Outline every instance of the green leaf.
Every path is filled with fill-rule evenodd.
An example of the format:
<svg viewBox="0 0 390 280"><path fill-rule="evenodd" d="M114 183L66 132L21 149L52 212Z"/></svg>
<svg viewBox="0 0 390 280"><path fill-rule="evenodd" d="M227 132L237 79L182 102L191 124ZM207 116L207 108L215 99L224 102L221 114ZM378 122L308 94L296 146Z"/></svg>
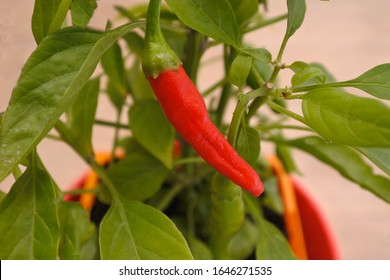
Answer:
<svg viewBox="0 0 390 280"><path fill-rule="evenodd" d="M121 110L124 103L127 91L127 82L125 72L124 61L122 56L122 52L119 44L115 43L102 57L101 62L104 71L108 78L108 85L106 91L111 101L117 109L117 110Z"/></svg>
<svg viewBox="0 0 390 280"><path fill-rule="evenodd" d="M2 201L0 205L0 259L57 259L59 235L59 222L57 216L57 195L58 189L50 176L44 169L40 168L35 160L32 160L29 166L19 179L15 182L7 196Z"/></svg>
<svg viewBox="0 0 390 280"><path fill-rule="evenodd" d="M169 172L169 170L158 160L146 151L141 148L126 155L127 156L111 167L108 171L108 175L117 189L123 197L133 200L144 200L153 196L161 187Z"/></svg>
<svg viewBox="0 0 390 280"><path fill-rule="evenodd" d="M367 148L358 148L358 151L362 153L364 155L372 162L388 175L390 176L390 149L388 148L369 148L365 147Z"/></svg>
<svg viewBox="0 0 390 280"><path fill-rule="evenodd" d="M308 153L337 170L344 177L356 183L365 189L373 193L384 200L390 203L390 180L389 178L374 174L372 168L362 159L360 155L351 148L343 145L328 143L321 138L312 136L288 141L284 142L284 143L295 147Z"/></svg>
<svg viewBox="0 0 390 280"><path fill-rule="evenodd" d="M238 135L236 147L237 152L250 164L253 165L257 160L259 156L260 152L260 136L258 131L248 126L243 126L240 130Z"/></svg>
<svg viewBox="0 0 390 280"><path fill-rule="evenodd" d="M261 260L287 260L296 259L296 258L291 249L288 242L282 233L271 223L264 219L262 221L258 226L258 232L259 236L258 241L256 248L256 259Z"/></svg>
<svg viewBox="0 0 390 280"><path fill-rule="evenodd" d="M241 91L243 87L244 87L251 68L252 58L249 56L241 54L240 55L239 53L233 61L230 70L229 76L232 84L236 85Z"/></svg>
<svg viewBox="0 0 390 280"><path fill-rule="evenodd" d="M305 0L287 0L288 11L287 28L285 36L285 40L288 40L300 27L303 22L305 15L306 9L306 5Z"/></svg>
<svg viewBox="0 0 390 280"><path fill-rule="evenodd" d="M141 68L141 64L140 64L139 60L136 60L133 65L130 69L128 73L128 78L129 82L130 92L135 102L145 99L154 99L154 93Z"/></svg>
<svg viewBox="0 0 390 280"><path fill-rule="evenodd" d="M239 231L243 224L245 216L245 212L241 189L230 181L218 173L216 173L213 178L212 182L211 191L210 235L210 245L215 259L229 259L229 254L228 247L231 240L237 233Z"/></svg>
<svg viewBox="0 0 390 280"><path fill-rule="evenodd" d="M172 157L173 149L173 144L175 133L173 128L166 118L159 104L156 100L143 100L135 103L131 108L129 112L129 125L136 140L147 150L162 162L169 170L172 166L173 156Z"/></svg>
<svg viewBox="0 0 390 280"><path fill-rule="evenodd" d="M271 54L267 49L261 48L241 48L238 50L242 53L252 57L254 59L264 63L271 63L272 59L272 55Z"/></svg>
<svg viewBox="0 0 390 280"><path fill-rule="evenodd" d="M32 24L32 31L35 39L38 44L48 35L60 29L65 19L70 6L73 0L36 0L35 2L31 26Z"/></svg>
<svg viewBox="0 0 390 280"><path fill-rule="evenodd" d="M303 113L308 124L314 129L323 137L329 141L355 146L370 147L390 147L390 108L384 104L377 100L355 96L338 89L330 88L320 88L311 91L304 95L302 106Z"/></svg>
<svg viewBox="0 0 390 280"><path fill-rule="evenodd" d="M0 204L1 202L7 194L2 191L0 191Z"/></svg>
<svg viewBox="0 0 390 280"><path fill-rule="evenodd" d="M263 178L263 183L265 190L263 197L263 202L262 200L263 205L278 214L283 215L283 204L281 196L279 191L278 182L276 177L269 177L264 179Z"/></svg>
<svg viewBox="0 0 390 280"><path fill-rule="evenodd" d="M390 100L390 63L379 65L375 67L364 73L355 79L349 81L343 82L349 84L354 87L358 88L370 94L379 98Z"/></svg>
<svg viewBox="0 0 390 280"><path fill-rule="evenodd" d="M90 155L93 153L92 142L92 132L98 100L99 88L99 79L92 79L82 89L77 97L76 101L72 104L67 112L67 123L69 128L69 132L74 140L73 144L78 146L77 150L82 151L82 153L86 155Z"/></svg>
<svg viewBox="0 0 390 280"><path fill-rule="evenodd" d="M173 11L183 23L191 28L212 38L217 41L231 45L237 48L240 46L240 35L233 9L227 0L217 0L213 1L203 0L166 0L166 2Z"/></svg>
<svg viewBox="0 0 390 280"><path fill-rule="evenodd" d="M292 77L291 82L292 86L295 87L299 85L318 84L323 84L326 80L327 77L325 73L319 68L300 61L298 61L293 63L290 67L295 73L296 74Z"/></svg>
<svg viewBox="0 0 390 280"><path fill-rule="evenodd" d="M73 0L71 7L72 22L73 24L74 25L82 27L86 27L92 17L94 12L97 7L97 3L95 2L98 0Z"/></svg>
<svg viewBox="0 0 390 280"><path fill-rule="evenodd" d="M211 251L209 247L201 240L200 239L193 236L189 236L188 239L188 243L191 250L193 256L195 260L211 260L213 259Z"/></svg>
<svg viewBox="0 0 390 280"><path fill-rule="evenodd" d="M89 243L95 241L96 235L95 226L90 220L86 212L79 203L71 202L61 202L59 210L59 216L61 228L61 236L59 246L59 258L65 260L94 259L97 253L97 242L93 248ZM83 250L85 246L88 246L88 251Z"/></svg>
<svg viewBox="0 0 390 280"><path fill-rule="evenodd" d="M117 199L111 206L108 212L105 216L101 224L99 238L102 259L150 260L167 259L175 259L179 260L186 259L193 259L189 248L185 240L182 235L171 220L162 213L151 207L142 203L133 201L125 201Z"/></svg>
<svg viewBox="0 0 390 280"><path fill-rule="evenodd" d="M256 246L258 238L258 231L255 225L247 219L245 219L243 224L241 228L237 233L231 240L229 244L228 251L229 251L230 259L239 260L244 260L248 258L254 250Z"/></svg>
<svg viewBox="0 0 390 280"><path fill-rule="evenodd" d="M288 11L287 26L285 35L278 55L277 61L280 61L285 48L289 39L299 28L303 22L305 15L306 9L306 5L305 0L287 0Z"/></svg>
<svg viewBox="0 0 390 280"><path fill-rule="evenodd" d="M56 123L58 119L77 97L77 95L93 73L101 57L120 37L138 27L144 23L132 23L117 28L104 34L91 30L75 28L69 28L63 29L44 39L25 64L17 85L13 91L10 102L3 120L0 132L0 181L6 177L18 163L31 151Z"/></svg>
<svg viewBox="0 0 390 280"><path fill-rule="evenodd" d="M256 0L229 0L230 3L233 9L238 25L241 25L246 22L252 17L257 14L258 10L258 1Z"/></svg>

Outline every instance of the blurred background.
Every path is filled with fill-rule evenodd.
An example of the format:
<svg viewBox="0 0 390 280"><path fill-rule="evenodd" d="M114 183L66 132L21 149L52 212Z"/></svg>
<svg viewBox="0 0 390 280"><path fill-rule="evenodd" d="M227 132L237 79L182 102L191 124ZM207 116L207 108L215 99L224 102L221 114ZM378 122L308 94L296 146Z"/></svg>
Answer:
<svg viewBox="0 0 390 280"><path fill-rule="evenodd" d="M307 11L304 23L288 43L283 60L287 65L298 60L309 62L322 62L338 80L346 80L354 78L376 65L390 62L390 1L386 0L367 1L363 0L333 0L327 1L307 0ZM305 173L299 178L322 207L334 230L344 259L390 259L390 205L383 202L368 192L342 178L336 171L322 164L310 156L300 152L294 152L299 168ZM30 28L30 22L34 1L30 0L0 0L0 112L4 111L24 63L36 46ZM54 141L45 140L37 147L45 164L60 187L67 190L88 168L67 146ZM284 34L285 22L248 34L246 40L260 47L266 47L275 57ZM104 30L107 20L115 18L116 13L112 5L129 5L144 1L140 0L100 0L91 25ZM94 130L94 146L97 151L109 149L112 137L112 130L100 127ZM214 78L214 74L220 72L220 65L212 64L202 69L199 84L201 91L218 80L218 76ZM269 17L285 13L287 9L285 0L268 1ZM99 104L98 114L99 118L111 120L115 117L114 109L103 99ZM0 183L0 188L7 191L13 183L12 177ZM265 145L261 148L263 155L273 154L272 148ZM281 86L288 85L290 76L281 76ZM299 102L291 102L291 108L299 112ZM208 53L210 59L216 54Z"/></svg>

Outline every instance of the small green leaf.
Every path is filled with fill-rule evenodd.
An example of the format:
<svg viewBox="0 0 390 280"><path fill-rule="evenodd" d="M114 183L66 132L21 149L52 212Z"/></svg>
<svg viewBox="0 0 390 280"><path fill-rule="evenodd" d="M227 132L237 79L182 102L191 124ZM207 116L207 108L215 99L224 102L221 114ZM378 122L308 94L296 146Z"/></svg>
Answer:
<svg viewBox="0 0 390 280"><path fill-rule="evenodd" d="M86 27L92 17L94 12L97 7L97 3L95 2L98 0L73 0L71 7L72 22L73 24L74 25L82 27Z"/></svg>
<svg viewBox="0 0 390 280"><path fill-rule="evenodd" d="M320 88L311 91L304 95L302 106L303 113L308 124L314 129L323 137L329 141L355 146L370 147L390 147L390 108L384 104L377 100L355 96L338 89L332 88Z"/></svg>
<svg viewBox="0 0 390 280"><path fill-rule="evenodd" d="M297 259L294 255L288 242L283 234L279 229L265 219L262 214L262 210L258 199L249 195L246 193L244 193L244 198L246 209L248 213L254 220L257 228L258 236L256 248L256 259L269 260L278 260Z"/></svg>
<svg viewBox="0 0 390 280"><path fill-rule="evenodd" d="M321 138L312 136L283 142L284 143L295 147L308 153L337 170L341 175L371 192L386 201L390 203L390 180L389 178L374 174L372 168L362 159L360 155L351 148L347 146L337 144L327 143Z"/></svg>
<svg viewBox="0 0 390 280"><path fill-rule="evenodd" d="M59 212L59 216L61 228L61 237L59 247L59 255L60 259L67 260L94 259L97 253L97 242L95 247L88 246L89 252L85 252L82 248L89 244L90 240L95 238L95 226L90 220L86 212L79 203L71 202L61 202Z"/></svg>
<svg viewBox="0 0 390 280"><path fill-rule="evenodd" d="M127 82L125 72L124 61L122 56L122 52L119 44L115 43L102 57L101 62L103 68L108 78L108 85L106 91L112 103L116 108L117 110L121 110L123 105L125 101L127 90Z"/></svg>
<svg viewBox="0 0 390 280"><path fill-rule="evenodd" d="M140 62L136 60L133 65L130 69L128 73L128 78L129 82L130 92L135 102L145 99L155 99L153 91L142 70Z"/></svg>
<svg viewBox="0 0 390 280"><path fill-rule="evenodd" d="M272 55L271 54L267 49L261 48L240 48L239 50L240 52L249 56L250 56L256 60L260 61L264 63L271 63L272 59Z"/></svg>
<svg viewBox="0 0 390 280"><path fill-rule="evenodd" d="M238 25L241 25L246 22L252 17L257 14L258 10L258 0L229 0L235 14L235 15Z"/></svg>
<svg viewBox="0 0 390 280"><path fill-rule="evenodd" d="M253 59L249 56L241 54L238 54L232 63L229 74L232 84L236 85L239 89L241 89L245 86L247 78L249 74L251 66L252 60Z"/></svg>
<svg viewBox="0 0 390 280"><path fill-rule="evenodd" d="M354 87L358 88L370 94L379 98L390 100L390 63L379 65L375 67L364 73L355 79L344 82L349 84Z"/></svg>
<svg viewBox="0 0 390 280"><path fill-rule="evenodd" d="M203 0L166 0L166 2L173 11L183 23L191 28L212 38L217 41L231 45L237 48L240 46L240 35L233 9L227 0L217 0L213 1Z"/></svg>
<svg viewBox="0 0 390 280"><path fill-rule="evenodd" d="M67 122L71 136L75 145L77 145L77 150L81 151L85 155L91 155L93 151L92 144L92 132L98 100L99 88L99 79L92 79L85 85L78 96L76 100L72 105L67 112Z"/></svg>
<svg viewBox="0 0 390 280"><path fill-rule="evenodd" d="M283 215L283 202L279 192L278 181L275 177L269 177L264 179L263 180L263 184L265 189L263 197L263 204L264 206L278 214Z"/></svg>
<svg viewBox="0 0 390 280"><path fill-rule="evenodd" d="M369 148L365 147L367 148L358 148L359 151L364 155L372 162L388 175L390 176L390 149L388 148Z"/></svg>
<svg viewBox="0 0 390 280"><path fill-rule="evenodd" d="M31 26L32 24L32 31L35 39L38 44L48 35L60 29L65 19L70 6L73 0L36 0L35 3Z"/></svg>
<svg viewBox="0 0 390 280"><path fill-rule="evenodd" d="M0 259L45 259L56 259L57 255L59 238L59 222L57 216L57 197L58 189L50 176L44 169L39 167L37 161L33 160L20 178L15 182L7 196L3 199L0 205Z"/></svg>
<svg viewBox="0 0 390 280"><path fill-rule="evenodd" d="M248 126L243 126L240 130L238 135L236 147L237 152L249 163L252 165L256 162L259 156L260 152L260 136L258 131Z"/></svg>
<svg viewBox="0 0 390 280"><path fill-rule="evenodd" d="M59 118L74 101L80 91L93 73L102 55L121 37L134 29L144 24L138 22L121 26L104 34L87 29L71 28L63 29L44 39L28 60L23 69L17 85L14 89L0 129L0 181L6 177L13 169L39 142L57 122Z"/></svg>
<svg viewBox="0 0 390 280"><path fill-rule="evenodd" d="M287 0L288 11L287 26L285 35L279 52L277 60L280 61L281 57L289 39L299 28L303 22L305 15L306 9L306 5L305 0Z"/></svg>
<svg viewBox="0 0 390 280"><path fill-rule="evenodd" d="M288 40L299 28L303 22L305 15L306 9L306 5L305 0L287 0L288 10L287 28L285 36L286 40Z"/></svg>
<svg viewBox="0 0 390 280"><path fill-rule="evenodd" d="M108 170L108 175L111 179L114 185L121 194L124 197L131 200L144 200L153 196L161 187L169 172L169 171L161 162L146 151L141 148L126 155L127 156L115 164Z"/></svg>
<svg viewBox="0 0 390 280"><path fill-rule="evenodd" d="M215 259L225 259L229 258L228 246L234 236L235 236L242 226L245 216L245 212L241 189L217 172L213 177L211 189L210 238L210 245Z"/></svg>
<svg viewBox="0 0 390 280"><path fill-rule="evenodd" d="M173 144L175 133L173 128L166 118L160 106L156 100L143 100L135 103L131 108L129 112L129 124L135 138L142 146L162 162L168 168L172 168L173 155L172 157L173 149Z"/></svg>
<svg viewBox="0 0 390 280"><path fill-rule="evenodd" d="M189 248L185 240L182 235L171 220L162 213L151 207L142 203L133 201L125 201L117 199L111 206L108 212L105 216L100 227L99 241L101 250L101 258L107 260L123 259L130 260L174 260L193 259Z"/></svg>
<svg viewBox="0 0 390 280"><path fill-rule="evenodd" d="M298 61L293 63L290 67L295 73L296 74L292 77L291 82L292 86L295 87L299 85L303 85L322 84L326 81L326 74L319 68L300 61Z"/></svg>
<svg viewBox="0 0 390 280"><path fill-rule="evenodd" d="M257 243L258 237L258 231L255 225L246 218L241 228L237 233L231 240L228 246L228 250L230 259L239 260L244 260L248 258L255 249Z"/></svg>
<svg viewBox="0 0 390 280"><path fill-rule="evenodd" d="M259 236L258 241L256 248L256 259L261 260L287 260L296 259L296 258L291 249L288 242L282 233L271 223L264 219L262 221L258 226L258 232Z"/></svg>

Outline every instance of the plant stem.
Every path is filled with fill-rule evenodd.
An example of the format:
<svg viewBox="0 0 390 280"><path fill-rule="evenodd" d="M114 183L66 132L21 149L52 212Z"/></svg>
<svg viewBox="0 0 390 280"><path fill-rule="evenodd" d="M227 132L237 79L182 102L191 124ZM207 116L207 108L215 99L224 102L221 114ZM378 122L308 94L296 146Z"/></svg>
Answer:
<svg viewBox="0 0 390 280"><path fill-rule="evenodd" d="M205 36L195 30L191 30L188 36L187 45L185 49L186 58L183 64L187 74L195 85L197 84L197 75L200 62L203 53L205 48Z"/></svg>
<svg viewBox="0 0 390 280"><path fill-rule="evenodd" d="M301 116L279 105L275 103L270 100L267 100L266 102L269 107L274 110L284 114L289 117L298 121L308 126L308 125L305 119Z"/></svg>
<svg viewBox="0 0 390 280"><path fill-rule="evenodd" d="M15 166L15 168L13 168L12 173L15 180L17 180L21 177L19 176L22 176L22 172L18 166Z"/></svg>
<svg viewBox="0 0 390 280"><path fill-rule="evenodd" d="M111 156L110 165L115 162L116 157L115 154L116 149L119 138L120 120L121 114L121 110L118 110L117 112L117 116L115 125L114 130L114 138L112 147L111 152Z"/></svg>
<svg viewBox="0 0 390 280"><path fill-rule="evenodd" d="M228 79L226 78L224 78L222 79L213 85L209 88L205 90L202 94L203 97L206 97L207 96L219 87L227 83Z"/></svg>
<svg viewBox="0 0 390 280"><path fill-rule="evenodd" d="M241 122L241 120L245 112L246 103L241 94L239 98L238 102L234 111L231 123L229 127L229 129L227 137L228 142L234 147L235 147Z"/></svg>
<svg viewBox="0 0 390 280"><path fill-rule="evenodd" d="M186 186L183 184L177 184L172 187L169 190L159 202L155 206L155 208L163 212L172 201L176 196L177 194L181 192L181 190Z"/></svg>
<svg viewBox="0 0 390 280"><path fill-rule="evenodd" d="M114 200L118 200L120 199L120 195L116 189L110 178L107 175L105 170L96 162L94 158L90 157L87 161L93 170L98 176L108 189L112 196Z"/></svg>
<svg viewBox="0 0 390 280"><path fill-rule="evenodd" d="M216 112L216 125L219 126L221 125L227 102L228 102L232 90L232 86L231 83L225 83L221 93L219 103ZM225 77L229 76L231 62L233 55L233 50L232 48L228 46L224 46L224 59Z"/></svg>
<svg viewBox="0 0 390 280"><path fill-rule="evenodd" d="M266 131L276 129L291 129L307 131L313 132L314 131L310 128L302 126L292 125L285 125L277 124L273 124L271 125L258 125L256 128L262 131Z"/></svg>
<svg viewBox="0 0 390 280"><path fill-rule="evenodd" d="M119 123L117 123L109 121L96 119L95 121L95 125L96 124L104 126L115 127L119 126L118 127L123 129L127 129L129 128L128 125L123 124Z"/></svg>
<svg viewBox="0 0 390 280"><path fill-rule="evenodd" d="M288 15L288 13L286 13L284 14L260 21L249 27L243 30L242 29L242 33L248 33L256 30L281 21L287 19Z"/></svg>
<svg viewBox="0 0 390 280"><path fill-rule="evenodd" d="M342 82L330 83L315 85L308 86L302 87L293 88L292 87L291 92L295 93L298 92L304 92L319 88L336 87L355 87L359 84L357 83L350 82L346 81L348 82Z"/></svg>
<svg viewBox="0 0 390 280"><path fill-rule="evenodd" d="M78 195L88 193L97 193L99 192L99 188L94 188L92 189L80 189L68 191L63 191L62 193L65 195Z"/></svg>

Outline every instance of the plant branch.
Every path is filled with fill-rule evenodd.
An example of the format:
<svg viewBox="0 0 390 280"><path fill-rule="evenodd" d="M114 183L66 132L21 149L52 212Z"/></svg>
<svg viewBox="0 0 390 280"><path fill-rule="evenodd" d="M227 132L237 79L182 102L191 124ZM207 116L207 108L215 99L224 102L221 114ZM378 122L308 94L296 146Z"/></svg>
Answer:
<svg viewBox="0 0 390 280"><path fill-rule="evenodd" d="M243 30L242 29L242 33L248 33L256 30L281 21L287 19L288 15L288 13L286 13L284 14L270 18L260 21L256 22L254 25L250 26Z"/></svg>
<svg viewBox="0 0 390 280"><path fill-rule="evenodd" d="M286 115L287 116L300 122L308 126L308 125L305 119L301 116L275 103L270 100L267 100L266 102L269 107L274 110Z"/></svg>

